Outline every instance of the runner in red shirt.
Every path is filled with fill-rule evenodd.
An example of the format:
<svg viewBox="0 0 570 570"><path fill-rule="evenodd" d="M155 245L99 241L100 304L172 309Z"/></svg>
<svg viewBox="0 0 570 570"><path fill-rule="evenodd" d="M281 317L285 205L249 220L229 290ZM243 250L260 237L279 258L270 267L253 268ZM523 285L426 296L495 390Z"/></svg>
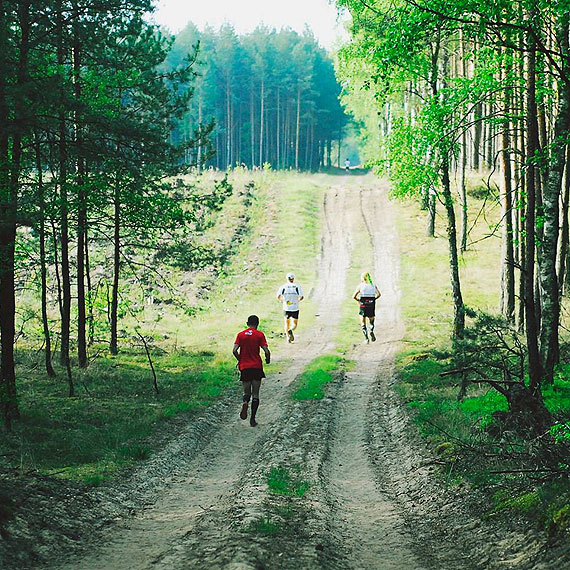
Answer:
<svg viewBox="0 0 570 570"><path fill-rule="evenodd" d="M263 369L263 364L260 355L260 348L264 351L266 364L270 364L270 353L265 336L261 331L257 330L259 323L259 318L255 315L250 315L247 321L248 328L240 332L236 337L233 349L233 354L238 361L238 367L240 371L240 378L242 382L244 394L240 418L246 420L248 412L248 404L251 397L252 403L250 425L254 428L257 424L255 417L259 406L259 393L262 379L265 375Z"/></svg>

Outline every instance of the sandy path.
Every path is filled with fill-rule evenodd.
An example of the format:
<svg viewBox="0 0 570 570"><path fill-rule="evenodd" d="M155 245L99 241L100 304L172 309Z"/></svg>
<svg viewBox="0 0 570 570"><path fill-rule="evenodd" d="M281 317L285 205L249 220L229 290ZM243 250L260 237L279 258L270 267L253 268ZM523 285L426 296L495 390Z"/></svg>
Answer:
<svg viewBox="0 0 570 570"><path fill-rule="evenodd" d="M269 375L262 388L258 429L239 420L240 396L226 398L171 439L127 480L110 489L93 490L85 503L87 518L95 528L91 539L73 542L69 550L82 553L66 556L64 564L49 563L49 570L142 570L146 569L253 570L466 570L559 568L567 566L534 564L542 556L540 543L485 522L466 506L477 499L444 487L435 475L431 453L424 448L395 392L394 358L404 331L399 309L399 256L397 231L385 184L352 175L325 179L331 184L324 196L321 248L317 259L318 279L310 293L317 305L317 324L310 330L300 326L295 343L271 346L275 360L287 360L289 366L282 373ZM342 309L348 301L354 309L354 347L349 356L357 365L329 384L323 400L295 402L290 396L293 382L314 357L335 351L334 340ZM355 232L369 236L372 255L369 268L374 273L383 294L377 305L376 343L364 344L358 325L356 304L348 299L357 283L347 283ZM270 492L266 475L273 468L283 469L310 485L306 494ZM115 517L115 522L102 530L96 526L99 515L104 525Z"/></svg>
<svg viewBox="0 0 570 570"><path fill-rule="evenodd" d="M243 481L251 478L257 464L258 448L271 447L271 426L279 426L285 403L289 400L287 387L313 357L330 349L336 323L340 314L340 306L345 298L345 282L350 253L350 237L341 229L347 225L345 218L348 213L346 193L332 187L326 194L324 205L324 225L318 265L319 278L311 295L320 300L317 329L301 333L296 343L273 348L274 360L295 356L291 366L279 376L269 376L262 389L258 429L252 429L237 417L238 404L223 413L217 432L205 448L187 467L187 473L174 478L157 499L156 503L134 518L119 522L104 533L99 546L86 557L72 560L64 568L77 570L99 568L123 570L174 566L180 542L191 537L194 530L199 528L198 544L202 547L214 551L218 550L220 540L230 540L216 525L203 524L230 510Z"/></svg>
<svg viewBox="0 0 570 570"><path fill-rule="evenodd" d="M359 346L350 356L356 363L355 369L347 373L343 386L337 395L340 400L335 426L328 472L332 491L338 504L336 520L343 523L342 533L351 550L351 567L358 568L406 569L411 570L422 568L412 551L411 540L404 528L404 522L384 489L390 490L389 482L378 482L369 457L368 409L373 402L376 379L379 374L389 377L393 374L393 357L403 331L398 305L399 299L399 256L395 221L387 195L387 187L370 189L358 188L352 190L361 206L352 231L365 231L369 236L373 253L370 267L383 294L377 305L376 333L377 341ZM380 448L376 453L383 454Z"/></svg>

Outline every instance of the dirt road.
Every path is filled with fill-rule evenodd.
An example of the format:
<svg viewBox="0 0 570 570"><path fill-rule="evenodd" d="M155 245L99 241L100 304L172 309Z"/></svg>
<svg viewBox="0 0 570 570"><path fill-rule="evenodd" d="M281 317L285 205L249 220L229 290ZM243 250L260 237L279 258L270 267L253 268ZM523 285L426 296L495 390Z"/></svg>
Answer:
<svg viewBox="0 0 570 570"><path fill-rule="evenodd" d="M207 569L358 569L489 568L488 541L479 550L476 544L489 535L463 513L454 515L453 498L442 495L421 455L408 440L405 417L392 395L393 358L403 331L399 311L399 261L397 232L385 186L368 186L365 178L342 176L327 190L323 204L324 220L317 284L310 294L320 302L316 327L312 331L300 329L295 343L273 347L275 360L289 359L290 365L282 373L269 375L262 388L258 429L238 419L238 401L221 403L199 426L193 426L149 462L154 484L150 485L141 474L141 492L159 498L136 516L122 518L97 535L87 551L59 566L62 570ZM377 312L376 343L362 344L355 310L355 347L350 357L357 365L330 385L327 396L321 401L295 402L290 398L291 385L310 360L332 350L343 303L357 284L346 282L356 232L366 232L373 252L372 265L383 294ZM270 468L287 473L298 488L308 485L308 493L275 494L270 491L266 480Z"/></svg>

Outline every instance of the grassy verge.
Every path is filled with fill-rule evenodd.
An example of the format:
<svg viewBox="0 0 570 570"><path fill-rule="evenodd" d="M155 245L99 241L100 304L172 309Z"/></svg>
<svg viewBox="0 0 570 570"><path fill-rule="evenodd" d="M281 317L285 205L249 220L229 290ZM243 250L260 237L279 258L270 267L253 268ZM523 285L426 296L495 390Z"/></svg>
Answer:
<svg viewBox="0 0 570 570"><path fill-rule="evenodd" d="M272 467L267 476L267 484L270 491L275 494L297 497L303 497L310 488L310 483L300 478L302 469L298 466L291 466L289 469L281 467Z"/></svg>
<svg viewBox="0 0 570 570"><path fill-rule="evenodd" d="M157 361L159 395L154 393L152 376L145 357L135 350L123 350L119 357L97 360L75 377L78 396L71 398L66 396L62 380L55 380L35 374L25 377L21 383L20 396L21 421L16 423L14 432L4 439L1 446L4 466L30 469L96 485L136 461L147 459L152 452L152 435L163 422L184 413L194 412L212 403L235 383L236 377L230 364L208 351L187 353L181 351L159 357Z"/></svg>
<svg viewBox="0 0 570 570"><path fill-rule="evenodd" d="M108 357L106 345L92 346L90 366L84 370L73 369L77 396L68 399L64 370L56 366L58 377L50 380L43 372L41 353L19 341L17 374L21 418L12 434L6 435L0 443L0 467L36 471L97 484L135 462L146 459L153 452L153 440L167 422L175 418L183 418L211 404L229 390L238 390L231 350L236 333L243 328L248 314L257 313L270 344L281 335L282 317L280 304L274 296L287 271L294 270L299 282L309 291L315 279L314 259L319 247L319 211L324 187L296 173L237 172L231 177L234 193L219 214L208 238L214 241L232 236L235 242L227 264L218 275L208 271L186 274L173 269L170 275L173 291L161 291L162 302L144 306L137 315L138 323L126 313L121 323L120 354L116 357ZM159 394L154 394L151 373L144 350L134 331L135 324L147 338L158 380ZM187 300L194 310L184 311L178 303L170 303L168 296L194 296ZM314 313L308 301L304 301L303 324L309 326Z"/></svg>
<svg viewBox="0 0 570 570"><path fill-rule="evenodd" d="M397 206L400 224L402 312L406 327L404 347L398 358L399 382L398 391L411 410L422 434L428 439L441 460L443 473L449 483L467 481L486 490L490 498L489 517L507 513L524 515L540 522L550 533L569 527L570 487L566 476L538 476L533 478L517 470L522 457L528 459L528 468L536 458L531 443L514 433L500 434L493 430L493 413L507 410L506 398L486 385L469 387L467 397L460 402L457 398L460 389L458 377L439 375L450 368L452 305L449 277L447 241L444 218L437 218L437 238L424 237L425 213L421 212L417 204L399 202ZM467 306L491 313L497 313L500 278L500 235L489 236L499 216L498 206L484 202L472 192L470 199L470 220L479 219L471 233L469 247L460 260L462 292ZM561 369L553 387L544 391L545 406L558 418L570 418L568 369ZM481 183L473 178L471 188Z"/></svg>

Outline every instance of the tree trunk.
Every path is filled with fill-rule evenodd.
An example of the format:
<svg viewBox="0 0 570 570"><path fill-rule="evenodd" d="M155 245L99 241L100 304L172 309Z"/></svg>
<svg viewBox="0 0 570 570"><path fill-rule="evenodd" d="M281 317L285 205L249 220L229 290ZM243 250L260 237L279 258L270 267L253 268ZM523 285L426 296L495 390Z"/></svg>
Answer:
<svg viewBox="0 0 570 570"><path fill-rule="evenodd" d="M277 169L281 169L280 140L280 108L281 104L280 97L280 89L278 86L277 91L277 98L276 121L276 161Z"/></svg>
<svg viewBox="0 0 570 570"><path fill-rule="evenodd" d="M559 338L558 333L560 310L558 278L556 272L556 262L559 231L559 204L565 160L566 145L570 123L570 86L561 78L558 89L559 107L554 126L554 138L551 148L548 173L542 188L544 219L541 258L539 266L539 275L542 292L541 305L540 347L545 382L552 383L554 367L559 357ZM569 52L568 45L568 28L570 17L565 11L557 25L557 37L561 52L567 57Z"/></svg>
<svg viewBox="0 0 570 570"><path fill-rule="evenodd" d="M538 327L536 313L534 289L535 257L535 225L536 189L535 156L538 149L538 131L536 101L536 81L535 77L536 57L536 47L533 40L529 39L530 44L527 59L527 115L528 127L526 155L527 159L525 183L527 200L526 206L525 229L526 233L525 242L524 283L524 295L526 334L529 364L530 389L533 394L539 393L543 374L538 347Z"/></svg>
<svg viewBox="0 0 570 570"><path fill-rule="evenodd" d="M563 293L566 280L567 266L567 259L569 251L568 245L569 239L569 212L570 190L570 145L567 145L565 163L564 188L561 206L561 215L562 219L558 253L557 268L559 291L559 298Z"/></svg>
<svg viewBox="0 0 570 570"><path fill-rule="evenodd" d="M298 170L299 168L299 148L300 126L300 120L301 98L301 88L298 84L297 93L297 102L296 125L296 130L295 153L295 169Z"/></svg>
<svg viewBox="0 0 570 570"><path fill-rule="evenodd" d="M477 171L480 170L481 164L481 150L482 128L482 103L477 103L474 108L474 123L473 146L473 169Z"/></svg>
<svg viewBox="0 0 570 570"><path fill-rule="evenodd" d="M85 233L85 272L87 287L87 300L88 314L87 318L88 326L88 346L93 345L94 339L94 322L93 305L94 301L93 296L93 291L90 270L89 241L87 231Z"/></svg>
<svg viewBox="0 0 570 570"><path fill-rule="evenodd" d="M464 131L461 138L461 154L460 158L461 162L460 167L460 185L459 192L460 190L461 213L461 244L460 248L461 252L465 252L467 249L468 225L468 209L466 185L467 150L467 133Z"/></svg>
<svg viewBox="0 0 570 570"><path fill-rule="evenodd" d="M196 164L198 172L202 172L202 136L200 136L198 140L197 155L197 164ZM198 100L198 128L200 129L202 122L202 96L200 92Z"/></svg>
<svg viewBox="0 0 570 570"><path fill-rule="evenodd" d="M510 113L510 89L505 89L504 93L503 114L505 118L501 133L502 151L501 155L502 163L503 185L501 200L502 228L502 258L501 309L502 313L510 323L514 323L515 299L514 254L512 212L512 177L510 151L510 122L506 119ZM503 66L507 65L503 61L501 72L503 81L508 77Z"/></svg>
<svg viewBox="0 0 570 570"><path fill-rule="evenodd" d="M455 214L450 185L449 168L449 162L448 155L444 155L442 163L442 191L447 217L447 227L451 281L454 310L453 338L463 338L465 327L465 309L462 297L460 283Z"/></svg>
<svg viewBox="0 0 570 570"><path fill-rule="evenodd" d="M47 271L46 260L45 237L45 197L43 183L43 177L40 144L39 138L36 133L35 155L36 153L36 166L38 178L38 199L39 221L39 239L40 261L41 291L41 308L45 350L45 364L46 372L49 377L56 377L51 360L51 341L47 310Z"/></svg>
<svg viewBox="0 0 570 570"><path fill-rule="evenodd" d="M66 120L64 111L60 111L58 116L59 130L59 177L60 199L60 211L61 267L61 278L62 300L60 357L61 364L66 368L67 372L70 397L74 395L74 388L71 375L70 360L70 332L71 294L69 252L69 236L67 182L67 133ZM62 85L65 84L64 72L65 60L63 41L63 10L61 0L59 0L57 6L57 59ZM62 101L66 98L62 92Z"/></svg>
<svg viewBox="0 0 570 570"><path fill-rule="evenodd" d="M75 141L77 157L77 174L78 196L77 225L77 308L78 312L77 329L77 340L78 362L80 369L88 366L86 331L85 270L85 238L87 219L86 192L84 187L85 179L85 171L83 153L82 129L81 118L76 110L74 120ZM80 46L77 29L74 29L73 54L73 67L74 71L73 82L75 100L78 107L81 101L81 59Z"/></svg>
<svg viewBox="0 0 570 570"><path fill-rule="evenodd" d="M226 159L225 163L227 169L231 164L231 92L230 79L228 75L226 78Z"/></svg>
<svg viewBox="0 0 570 570"><path fill-rule="evenodd" d="M254 105L254 97L253 80L252 78L250 88L250 144L251 160L250 164L252 169L255 165L255 128Z"/></svg>
<svg viewBox="0 0 570 570"><path fill-rule="evenodd" d="M11 431L13 420L19 417L17 397L14 352L16 307L15 300L15 244L17 227L18 195L22 147L22 135L19 129L11 136L8 130L11 117L6 92L9 63L6 59L9 24L4 3L0 0L0 164L0 344L1 348L0 363L0 404L6 431ZM17 74L17 85L22 88L26 80L27 74L30 24L29 19L29 2L23 2L19 4L20 46ZM24 123L25 102L19 98L14 105L14 124Z"/></svg>
<svg viewBox="0 0 570 570"><path fill-rule="evenodd" d="M264 109L265 97L264 93L265 89L265 84L263 76L261 80L260 91L260 129L259 152L259 159L260 167L262 167L264 162L264 158L263 154L264 150L263 148L264 136Z"/></svg>
<svg viewBox="0 0 570 570"><path fill-rule="evenodd" d="M435 227L436 205L436 193L434 188L430 187L427 191L426 202L427 207L426 226L426 237L435 237Z"/></svg>
<svg viewBox="0 0 570 570"><path fill-rule="evenodd" d="M117 336L118 328L118 294L120 271L120 194L117 180L115 184L114 203L114 250L113 279L111 305L111 333L110 352L114 355L118 355L118 340Z"/></svg>

